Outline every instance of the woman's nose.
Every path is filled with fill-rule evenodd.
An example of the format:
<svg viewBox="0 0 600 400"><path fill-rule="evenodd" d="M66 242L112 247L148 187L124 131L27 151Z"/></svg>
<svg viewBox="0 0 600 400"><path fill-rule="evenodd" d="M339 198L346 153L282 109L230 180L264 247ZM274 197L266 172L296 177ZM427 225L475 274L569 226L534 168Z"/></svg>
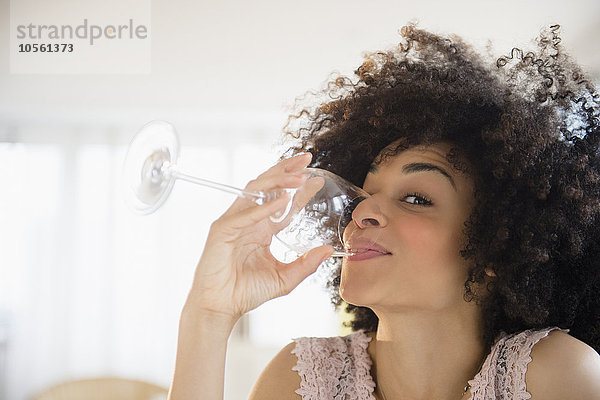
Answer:
<svg viewBox="0 0 600 400"><path fill-rule="evenodd" d="M352 219L359 228L363 229L367 227L382 227L388 224L385 216L382 212L376 200L372 195L359 203L352 212Z"/></svg>

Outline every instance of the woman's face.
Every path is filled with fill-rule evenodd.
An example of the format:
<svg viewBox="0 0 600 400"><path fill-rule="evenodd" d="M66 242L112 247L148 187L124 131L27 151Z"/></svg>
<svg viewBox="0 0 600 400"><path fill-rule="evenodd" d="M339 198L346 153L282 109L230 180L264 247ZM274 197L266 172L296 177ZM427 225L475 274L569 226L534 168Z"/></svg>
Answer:
<svg viewBox="0 0 600 400"><path fill-rule="evenodd" d="M340 296L350 304L397 311L408 308L422 308L430 310L439 310L463 303L464 283L467 277L468 266L459 253L466 242L466 237L462 231L474 205L472 179L454 169L446 160L446 154L451 148L450 144L441 143L427 147L412 147L376 165L366 176L363 187L371 196L360 203L353 212L351 221L344 233L345 243L353 249L362 252L352 257L345 257L342 266Z"/></svg>

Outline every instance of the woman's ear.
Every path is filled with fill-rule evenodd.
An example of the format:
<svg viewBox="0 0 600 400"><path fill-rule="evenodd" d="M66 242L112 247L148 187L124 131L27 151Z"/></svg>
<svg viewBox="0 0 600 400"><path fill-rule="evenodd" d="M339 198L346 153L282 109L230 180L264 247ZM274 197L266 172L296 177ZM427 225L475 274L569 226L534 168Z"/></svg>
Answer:
<svg viewBox="0 0 600 400"><path fill-rule="evenodd" d="M487 276L490 277L495 277L497 276L491 267L486 267L484 270Z"/></svg>

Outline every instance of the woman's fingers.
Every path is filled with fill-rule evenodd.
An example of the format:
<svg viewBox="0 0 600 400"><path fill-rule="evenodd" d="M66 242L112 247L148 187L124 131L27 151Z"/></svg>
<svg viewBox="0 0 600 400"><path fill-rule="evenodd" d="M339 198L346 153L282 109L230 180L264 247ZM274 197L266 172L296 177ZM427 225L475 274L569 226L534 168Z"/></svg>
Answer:
<svg viewBox="0 0 600 400"><path fill-rule="evenodd" d="M308 166L312 158L312 154L310 152L306 152L283 160L279 162L260 175L259 178L273 174L282 172L286 173L295 172L300 170Z"/></svg>
<svg viewBox="0 0 600 400"><path fill-rule="evenodd" d="M223 228L229 228L235 230L252 226L281 210L285 209L290 198L289 193L282 193L279 197L259 206L246 208L234 214L228 215L224 215L218 220Z"/></svg>
<svg viewBox="0 0 600 400"><path fill-rule="evenodd" d="M292 173L300 171L309 164L312 157L311 153L303 153L303 154L283 160L247 184L244 190L252 192L266 191L283 188L296 188L302 185L306 178L305 174L297 173ZM251 206L248 200L239 198L234 201L225 214L230 214L238 212L243 209Z"/></svg>
<svg viewBox="0 0 600 400"><path fill-rule="evenodd" d="M293 290L297 286L308 276L316 271L319 265L332 255L334 251L333 247L329 245L325 245L312 249L290 264L279 263L279 273L285 285L282 287L283 293L277 294L280 296L287 294Z"/></svg>
<svg viewBox="0 0 600 400"><path fill-rule="evenodd" d="M313 177L308 179L304 185L295 192L292 211L296 212L300 210L305 207L309 200L323 188L325 181L322 177Z"/></svg>
<svg viewBox="0 0 600 400"><path fill-rule="evenodd" d="M324 179L321 177L313 177L309 179L295 192L290 210L286 218L276 224L276 232L278 232L286 227L290 223L293 216L304 208L310 199L320 190L321 190L324 184Z"/></svg>
<svg viewBox="0 0 600 400"><path fill-rule="evenodd" d="M297 173L299 174L283 173L279 173L277 174L269 175L262 178L251 181L246 185L245 190L254 192L285 188L295 188L301 186L307 178L307 174Z"/></svg>
<svg viewBox="0 0 600 400"><path fill-rule="evenodd" d="M294 174L294 172L299 172L309 164L312 158L312 153L304 153L281 161L261 174L254 180L251 181L246 187L247 190L268 190L275 187L284 187L280 185L273 185L273 182L277 180L277 177L292 176L302 176L298 174Z"/></svg>

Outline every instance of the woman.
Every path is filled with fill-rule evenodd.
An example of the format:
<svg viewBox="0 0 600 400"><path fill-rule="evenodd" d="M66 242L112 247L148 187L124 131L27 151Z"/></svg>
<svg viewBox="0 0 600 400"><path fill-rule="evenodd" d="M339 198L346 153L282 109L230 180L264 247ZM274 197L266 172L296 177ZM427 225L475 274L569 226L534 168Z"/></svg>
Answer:
<svg viewBox="0 0 600 400"><path fill-rule="evenodd" d="M250 191L300 186L303 178L296 173L308 165L327 169L363 187L372 196L357 205L344 235L356 255L344 259L329 283L334 303L353 313L352 334L342 338L297 338L282 350L263 371L251 394L250 399L527 399L600 399L600 246L596 239L600 233L600 99L594 87L561 49L556 25L540 37L538 53L514 50L490 67L457 37L446 38L408 26L402 29L403 41L394 50L370 54L356 72L359 81L338 77L323 92L330 98L313 109L302 109L289 120L302 123L297 132L288 132L300 140L289 152L296 155L284 160L248 184ZM285 196L259 207L239 199L213 224L181 317L177 360L170 398L222 398L226 341L238 317L268 300L288 293L332 254L332 247L317 247L287 266L276 261L269 252L268 216L285 206Z"/></svg>

